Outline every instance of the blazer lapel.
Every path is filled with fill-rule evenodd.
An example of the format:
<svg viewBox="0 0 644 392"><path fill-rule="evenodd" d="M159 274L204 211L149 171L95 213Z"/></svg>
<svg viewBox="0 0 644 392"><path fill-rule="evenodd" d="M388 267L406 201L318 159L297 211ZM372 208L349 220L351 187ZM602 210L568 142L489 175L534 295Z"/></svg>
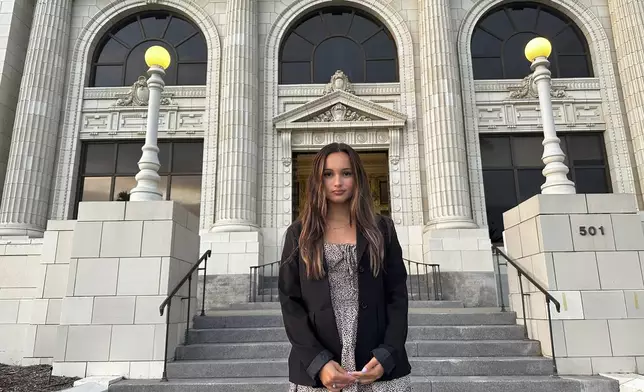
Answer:
<svg viewBox="0 0 644 392"><path fill-rule="evenodd" d="M359 227L356 234L356 242L357 240L356 248L356 252L357 260L358 264L360 264L368 243L366 239L363 234L362 230Z"/></svg>

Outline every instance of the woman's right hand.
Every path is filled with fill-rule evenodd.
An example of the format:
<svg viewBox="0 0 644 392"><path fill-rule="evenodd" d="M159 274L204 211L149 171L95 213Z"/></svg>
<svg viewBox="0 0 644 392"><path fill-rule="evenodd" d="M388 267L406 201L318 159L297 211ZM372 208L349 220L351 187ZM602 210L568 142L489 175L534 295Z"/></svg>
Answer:
<svg viewBox="0 0 644 392"><path fill-rule="evenodd" d="M340 392L344 388L355 383L356 379L350 375L335 361L330 361L320 370L320 379L325 387L332 392Z"/></svg>

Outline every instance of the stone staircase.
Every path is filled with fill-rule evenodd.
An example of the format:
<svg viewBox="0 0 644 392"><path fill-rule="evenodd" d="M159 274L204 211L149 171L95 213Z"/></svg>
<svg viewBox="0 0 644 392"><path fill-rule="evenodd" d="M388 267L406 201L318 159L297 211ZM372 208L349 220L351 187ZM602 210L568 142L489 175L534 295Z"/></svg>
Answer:
<svg viewBox="0 0 644 392"><path fill-rule="evenodd" d="M600 377L552 377L552 361L542 356L539 342L525 340L523 327L515 324L515 313L501 312L495 308L463 308L461 303L450 301L410 301L408 348L412 369L414 392L618 392L617 383ZM230 306L211 311L208 316L195 318L187 344L177 348L175 361L168 363L168 382L153 380L124 380L110 386L109 392L284 392L288 391L287 362L289 347L278 303L250 303Z"/></svg>

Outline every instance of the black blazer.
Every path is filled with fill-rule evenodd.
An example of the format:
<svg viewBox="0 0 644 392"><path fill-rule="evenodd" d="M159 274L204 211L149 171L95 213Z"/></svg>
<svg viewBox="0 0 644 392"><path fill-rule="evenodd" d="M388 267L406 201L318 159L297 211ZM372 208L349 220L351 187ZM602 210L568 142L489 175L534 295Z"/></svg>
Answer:
<svg viewBox="0 0 644 392"><path fill-rule="evenodd" d="M381 381L399 378L409 374L411 369L405 348L408 329L408 311L407 274L402 257L402 252L393 223L389 218L378 216L377 221L385 241L385 257L384 270L374 277L370 267L370 258L365 237L359 229L357 233L357 257L359 261L359 305L357 340L355 353L356 370L360 370L375 356L386 371ZM278 280L279 296L286 332L292 346L289 358L289 381L300 385L323 387L319 377L319 371L330 359L340 363L342 346L333 311L328 278L317 280L307 279L304 263L299 261L298 241L302 226L298 220L287 229Z"/></svg>

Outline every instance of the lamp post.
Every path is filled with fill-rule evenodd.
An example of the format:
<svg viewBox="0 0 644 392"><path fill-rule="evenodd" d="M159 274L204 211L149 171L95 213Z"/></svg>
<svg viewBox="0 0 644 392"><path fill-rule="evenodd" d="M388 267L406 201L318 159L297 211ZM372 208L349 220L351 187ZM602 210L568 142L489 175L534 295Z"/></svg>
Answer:
<svg viewBox="0 0 644 392"><path fill-rule="evenodd" d="M565 155L560 146L560 140L556 134L551 97L551 75L548 58L552 50L550 42L546 38L538 37L530 41L525 48L525 56L531 63L531 69L533 73L533 79L537 87L544 137L542 144L545 148L541 159L545 166L542 172L546 179L545 183L541 186L542 194L576 194L574 183L568 179L567 175L569 171L568 167L564 164Z"/></svg>
<svg viewBox="0 0 644 392"><path fill-rule="evenodd" d="M162 194L159 188L160 178L158 172L160 165L158 156L159 150L157 143L159 113L160 109L161 94L165 86L163 79L166 70L170 65L171 59L169 52L164 48L160 46L152 46L145 52L145 59L146 63L149 67L148 73L150 77L147 82L149 93L146 136L144 145L142 148L142 155L138 163L139 173L135 176L137 183L136 187L130 191L130 201L151 201L162 200Z"/></svg>

